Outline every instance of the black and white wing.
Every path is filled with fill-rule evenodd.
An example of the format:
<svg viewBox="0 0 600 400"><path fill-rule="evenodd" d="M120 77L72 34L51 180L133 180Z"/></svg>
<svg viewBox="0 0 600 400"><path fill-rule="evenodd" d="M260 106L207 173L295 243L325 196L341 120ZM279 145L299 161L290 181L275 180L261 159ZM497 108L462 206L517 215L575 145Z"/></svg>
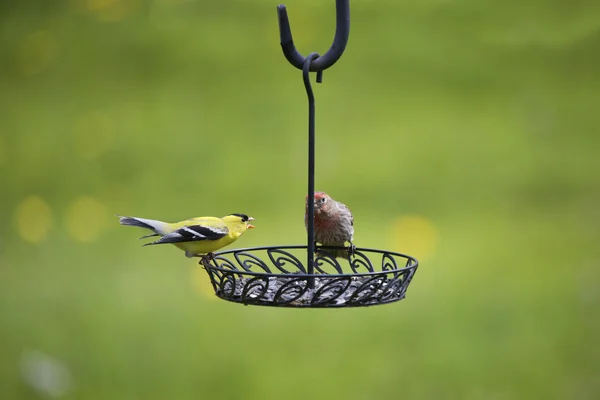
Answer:
<svg viewBox="0 0 600 400"><path fill-rule="evenodd" d="M186 242L203 241L205 240L212 241L220 239L227 235L229 231L227 227L223 226L189 225L191 226L185 226L163 236L158 240L154 242L145 244L145 245L149 245Z"/></svg>

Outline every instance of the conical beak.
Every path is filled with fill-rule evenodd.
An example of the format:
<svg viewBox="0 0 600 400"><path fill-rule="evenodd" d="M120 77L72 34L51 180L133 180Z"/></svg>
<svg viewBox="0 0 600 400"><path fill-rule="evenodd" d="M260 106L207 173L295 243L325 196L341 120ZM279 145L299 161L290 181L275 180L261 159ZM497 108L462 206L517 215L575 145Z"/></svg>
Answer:
<svg viewBox="0 0 600 400"><path fill-rule="evenodd" d="M248 224L247 227L249 229L255 228L255 226L250 224Z"/></svg>

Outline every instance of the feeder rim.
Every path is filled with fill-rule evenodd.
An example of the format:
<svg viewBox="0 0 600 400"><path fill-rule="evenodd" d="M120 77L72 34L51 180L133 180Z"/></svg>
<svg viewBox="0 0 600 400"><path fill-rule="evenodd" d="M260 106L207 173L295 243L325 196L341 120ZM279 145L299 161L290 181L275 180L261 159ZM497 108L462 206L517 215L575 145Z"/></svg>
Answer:
<svg viewBox="0 0 600 400"><path fill-rule="evenodd" d="M226 273L248 275L258 277L279 277L303 279L307 277L312 278L342 278L355 277L378 276L385 274L402 272L412 270L417 268L419 264L417 259L411 256L401 253L376 249L362 248L356 248L356 251L377 253L380 254L385 254L402 257L408 259L411 263L407 266L399 268L362 273L332 274L285 273L280 274L276 273L258 272L243 270L235 270L223 268L201 259L200 264L209 269ZM302 249L308 247L305 245L289 245L285 246L272 246L250 247L223 251L214 253L215 259L220 256L230 254L253 251L266 250L291 249ZM322 246L325 248L345 248L342 246Z"/></svg>
<svg viewBox="0 0 600 400"><path fill-rule="evenodd" d="M280 249L284 248L289 249L298 249L307 248L307 245L280 245L276 246L262 246L233 249L215 252L215 256L236 252L254 250L259 250ZM416 258L413 257L406 254L392 251L383 250L367 248L362 248L356 247L356 251L361 251L377 253L382 254L390 254L403 257L409 259L413 261L418 262ZM322 248L339 249L343 249L347 247L342 246L317 246Z"/></svg>

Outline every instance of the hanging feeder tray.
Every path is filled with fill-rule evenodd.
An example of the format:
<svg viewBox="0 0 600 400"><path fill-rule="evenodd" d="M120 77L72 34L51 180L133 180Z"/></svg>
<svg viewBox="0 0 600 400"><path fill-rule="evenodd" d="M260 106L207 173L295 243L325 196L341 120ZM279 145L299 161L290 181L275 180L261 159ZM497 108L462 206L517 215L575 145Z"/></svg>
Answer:
<svg viewBox="0 0 600 400"><path fill-rule="evenodd" d="M403 299L419 264L415 258L396 252L372 249L358 248L346 259L333 257L326 251L343 247L316 247L314 241L315 104L315 100L309 77L309 72L316 72L316 82L321 83L324 70L330 67L342 56L348 40L350 21L349 0L336 0L336 31L332 47L322 56L314 52L305 57L295 49L285 5L278 5L278 13L281 44L284 55L291 64L303 72L303 80L308 98L309 119L308 128L308 152L307 245L258 247L221 251L202 258L200 263L207 271L216 295L222 299L247 305L254 305L309 308L330 308L368 306L395 302Z"/></svg>
<svg viewBox="0 0 600 400"><path fill-rule="evenodd" d="M215 253L214 257L205 257L199 262L207 271L216 294L220 298L228 301L250 305L321 308L367 306L390 303L403 299L409 284L416 271L418 263L414 258L403 254L379 250L358 248L349 260L332 258L326 251L336 247L322 247L316 254L314 262L315 273L311 274L301 260L306 254L307 246L272 246L231 250Z"/></svg>

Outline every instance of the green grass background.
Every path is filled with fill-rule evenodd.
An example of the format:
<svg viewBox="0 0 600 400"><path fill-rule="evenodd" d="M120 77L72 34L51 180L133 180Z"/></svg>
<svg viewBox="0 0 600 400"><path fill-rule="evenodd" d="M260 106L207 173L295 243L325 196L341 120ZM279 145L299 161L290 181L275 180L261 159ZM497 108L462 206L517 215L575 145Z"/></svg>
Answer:
<svg viewBox="0 0 600 400"><path fill-rule="evenodd" d="M348 204L356 216L356 245L407 252L422 262L404 301L387 306L340 310L301 310L246 307L219 301L210 294L206 274L173 247L140 248L139 231L119 226L112 213L170 220L243 211L255 217L257 225L234 246L304 244L303 203L306 190L306 100L300 72L285 62L279 43L275 2L268 0L73 0L0 2L0 399L133 399L596 399L600 394L600 240L600 135L600 55L600 10L595 1L385 1L351 0L352 30L346 53L317 87L317 187ZM327 50L334 32L334 1L288 0L287 4L296 44L302 53Z"/></svg>

